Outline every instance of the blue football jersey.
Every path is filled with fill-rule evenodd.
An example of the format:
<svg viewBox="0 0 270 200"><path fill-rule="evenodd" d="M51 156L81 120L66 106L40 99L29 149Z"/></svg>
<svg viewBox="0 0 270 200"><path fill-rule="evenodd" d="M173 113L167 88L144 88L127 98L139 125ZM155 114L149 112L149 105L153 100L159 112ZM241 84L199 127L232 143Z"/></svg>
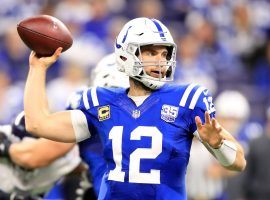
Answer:
<svg viewBox="0 0 270 200"><path fill-rule="evenodd" d="M193 135L196 130L195 116L199 116L204 123L204 114L207 110L214 118L215 110L211 96L206 88L193 84L183 86L165 85L160 89L152 92L150 96L138 108L131 99L127 96L127 90L120 88L91 88L85 90L81 98L79 108L86 115L89 130L92 136L99 133L104 149L104 157L107 163L107 169L103 177L102 185L100 190L99 199L111 199L124 200L129 199L140 200L149 199L161 200L166 199L170 200L177 199L177 200L186 199L185 178L187 165L189 160L191 146Z"/></svg>

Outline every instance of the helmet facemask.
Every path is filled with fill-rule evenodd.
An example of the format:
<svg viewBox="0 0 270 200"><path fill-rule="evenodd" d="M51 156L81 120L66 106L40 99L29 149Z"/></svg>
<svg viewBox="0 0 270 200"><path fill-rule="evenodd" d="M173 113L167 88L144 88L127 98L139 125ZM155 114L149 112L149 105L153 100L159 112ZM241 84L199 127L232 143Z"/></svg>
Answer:
<svg viewBox="0 0 270 200"><path fill-rule="evenodd" d="M164 85L166 82L170 82L173 81L176 64L175 58L176 56L176 46L171 44L148 44L142 45L137 43L133 43L128 45L128 47L129 51L128 51L133 58L134 62L133 66L129 71L125 71L130 77L143 83L143 84L151 89L157 89ZM149 60L144 60L142 57L142 51L141 49L145 46L164 46L167 48L168 52L167 59L163 61ZM156 66L156 73L151 76L145 69L148 67L154 67L152 66ZM125 58L125 57L122 58L124 61L129 60Z"/></svg>

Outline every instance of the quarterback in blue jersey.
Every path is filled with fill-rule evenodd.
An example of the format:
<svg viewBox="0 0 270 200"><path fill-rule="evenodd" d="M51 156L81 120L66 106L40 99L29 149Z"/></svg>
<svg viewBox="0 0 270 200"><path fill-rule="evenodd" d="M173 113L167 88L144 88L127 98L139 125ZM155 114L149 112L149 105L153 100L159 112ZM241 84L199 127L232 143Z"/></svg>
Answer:
<svg viewBox="0 0 270 200"><path fill-rule="evenodd" d="M184 86L168 85L164 83L173 80L175 66L176 46L167 28L157 19L137 18L128 22L120 32L116 40L115 47L116 61L120 71L125 72L129 77L130 86L128 89L120 88L111 89L96 87L86 89L81 96L80 103L78 110L66 111L50 114L46 100L45 85L46 71L60 56L62 48L58 48L52 57L38 58L33 51L30 56L30 69L25 89L25 109L27 130L31 133L57 141L68 142L80 141L99 133L103 147L103 154L107 164L107 168L102 181L99 195L99 199L135 199L169 199L186 199L185 176L192 139L194 134L225 168L242 172L246 164L243 149L237 141L215 120L215 110L212 97L206 88L192 84Z"/></svg>

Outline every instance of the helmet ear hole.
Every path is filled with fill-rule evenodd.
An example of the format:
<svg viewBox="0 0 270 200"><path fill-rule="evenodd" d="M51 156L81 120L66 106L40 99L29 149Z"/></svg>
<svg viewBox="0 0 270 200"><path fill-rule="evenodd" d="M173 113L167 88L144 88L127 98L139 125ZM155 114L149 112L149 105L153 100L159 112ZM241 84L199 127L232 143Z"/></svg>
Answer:
<svg viewBox="0 0 270 200"><path fill-rule="evenodd" d="M124 61L128 60L127 59L126 57L122 56L119 57Z"/></svg>

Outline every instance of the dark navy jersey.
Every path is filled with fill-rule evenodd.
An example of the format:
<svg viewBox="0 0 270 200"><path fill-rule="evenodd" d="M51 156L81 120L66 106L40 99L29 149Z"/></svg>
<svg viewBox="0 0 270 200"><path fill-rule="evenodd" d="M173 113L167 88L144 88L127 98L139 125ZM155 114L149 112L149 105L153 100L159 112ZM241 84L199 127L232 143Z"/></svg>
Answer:
<svg viewBox="0 0 270 200"><path fill-rule="evenodd" d="M186 199L185 181L185 177L193 135L196 131L195 116L199 116L204 123L204 114L207 110L214 118L215 110L211 96L206 88L193 84L182 86L164 85L161 89L153 91L149 97L138 108L131 99L127 96L127 90L119 88L104 88L94 87L89 89L85 89L81 97L78 109L82 111L86 116L89 130L91 135L99 134L104 150L103 154L107 164L107 169L104 175L99 197L99 199L132 199L136 200L151 199Z"/></svg>

